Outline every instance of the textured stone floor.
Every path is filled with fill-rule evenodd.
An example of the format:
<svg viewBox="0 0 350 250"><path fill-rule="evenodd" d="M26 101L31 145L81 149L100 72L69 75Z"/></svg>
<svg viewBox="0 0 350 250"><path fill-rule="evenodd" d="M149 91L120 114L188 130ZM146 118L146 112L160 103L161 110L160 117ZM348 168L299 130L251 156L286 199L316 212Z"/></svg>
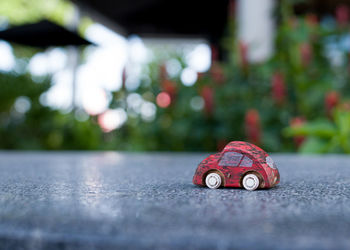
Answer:
<svg viewBox="0 0 350 250"><path fill-rule="evenodd" d="M184 154L160 153L140 154L105 152L94 153L64 152L51 153L43 152L0 152L0 249L158 249L350 249L350 157L333 155L323 156L272 155L278 165L281 176L281 183L276 188L251 192L240 189L227 189L211 190L194 186L191 181L196 166L207 154Z"/></svg>

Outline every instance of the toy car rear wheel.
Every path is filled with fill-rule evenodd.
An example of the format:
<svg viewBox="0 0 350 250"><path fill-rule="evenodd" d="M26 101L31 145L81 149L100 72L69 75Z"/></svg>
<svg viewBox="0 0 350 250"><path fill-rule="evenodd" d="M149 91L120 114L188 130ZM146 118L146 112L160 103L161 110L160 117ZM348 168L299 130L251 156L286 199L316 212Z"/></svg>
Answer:
<svg viewBox="0 0 350 250"><path fill-rule="evenodd" d="M243 179L242 184L245 189L251 191L255 190L259 187L260 183L258 176L252 173L251 174L247 174Z"/></svg>
<svg viewBox="0 0 350 250"><path fill-rule="evenodd" d="M220 187L222 183L222 179L220 175L218 173L214 172L213 172L211 173L210 173L206 176L205 181L206 186L212 189L216 189Z"/></svg>

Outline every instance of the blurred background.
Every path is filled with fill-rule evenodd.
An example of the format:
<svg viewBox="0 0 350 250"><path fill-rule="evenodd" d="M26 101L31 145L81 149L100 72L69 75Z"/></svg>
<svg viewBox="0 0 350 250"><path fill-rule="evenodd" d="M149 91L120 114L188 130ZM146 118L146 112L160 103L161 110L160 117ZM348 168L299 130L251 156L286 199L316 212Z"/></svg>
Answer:
<svg viewBox="0 0 350 250"><path fill-rule="evenodd" d="M26 150L103 150L156 151L214 151L222 149L230 140L244 140L252 142L271 152L332 153L350 153L350 1L234 0L206 1L118 0L1 0L0 5L0 148Z"/></svg>

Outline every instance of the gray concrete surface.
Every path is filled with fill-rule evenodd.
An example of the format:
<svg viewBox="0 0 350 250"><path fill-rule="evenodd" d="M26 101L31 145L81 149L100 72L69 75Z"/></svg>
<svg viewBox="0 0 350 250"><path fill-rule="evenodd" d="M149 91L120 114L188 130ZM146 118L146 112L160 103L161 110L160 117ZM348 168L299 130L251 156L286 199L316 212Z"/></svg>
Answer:
<svg viewBox="0 0 350 250"><path fill-rule="evenodd" d="M0 249L166 249L350 249L350 156L314 156L272 155L280 168L281 184L276 188L251 192L239 189L227 189L211 190L194 186L191 182L195 168L206 154L184 154L158 153L142 154L120 153L78 153L0 152Z"/></svg>

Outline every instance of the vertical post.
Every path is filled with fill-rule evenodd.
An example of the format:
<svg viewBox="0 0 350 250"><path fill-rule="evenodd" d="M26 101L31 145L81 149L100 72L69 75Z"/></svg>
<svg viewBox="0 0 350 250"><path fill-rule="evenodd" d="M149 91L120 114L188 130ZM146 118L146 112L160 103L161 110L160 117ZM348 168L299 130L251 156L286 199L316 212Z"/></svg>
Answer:
<svg viewBox="0 0 350 250"><path fill-rule="evenodd" d="M247 45L248 49L248 58L250 62L259 62L263 61L267 59L272 55L274 46L274 38L275 28L273 16L273 12L275 5L275 0L238 0L238 34L239 38L243 43Z"/></svg>
<svg viewBox="0 0 350 250"><path fill-rule="evenodd" d="M79 48L72 46L69 49L69 57L71 62L72 78L72 111L76 111L75 110L77 106L77 71L79 64L80 53Z"/></svg>
<svg viewBox="0 0 350 250"><path fill-rule="evenodd" d="M74 112L77 106L77 71L79 64L80 54L80 50L78 47L74 46L70 46L68 49L69 56L72 72L72 111ZM71 21L68 26L69 29L75 31L77 30L80 20L80 12L77 6L74 6L74 10L73 17Z"/></svg>

